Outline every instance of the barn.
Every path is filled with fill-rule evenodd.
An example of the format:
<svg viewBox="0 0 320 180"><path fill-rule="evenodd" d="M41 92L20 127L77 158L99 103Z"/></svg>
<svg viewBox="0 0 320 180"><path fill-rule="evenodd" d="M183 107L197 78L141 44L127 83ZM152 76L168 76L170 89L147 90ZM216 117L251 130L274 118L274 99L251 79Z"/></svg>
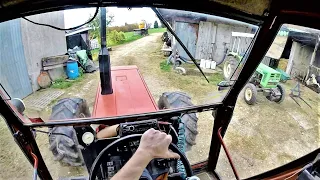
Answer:
<svg viewBox="0 0 320 180"><path fill-rule="evenodd" d="M238 21L232 20L211 15L206 15L199 13L190 12L186 11L175 10L159 9L159 11L167 22L168 22L190 52L196 59L212 59L218 63L223 61L227 50L232 45L233 41L232 36L232 32L236 32L255 33L257 27L249 24ZM172 47L177 48L180 56L184 57L188 59L189 58L180 45L172 38ZM241 42L240 47L241 48L240 52L245 51L249 45L252 39L249 39Z"/></svg>
<svg viewBox="0 0 320 180"><path fill-rule="evenodd" d="M320 76L320 57L319 44L320 32L316 33L300 32L290 32L286 44L282 57L288 59L288 64L286 68L286 72L292 76L299 79L307 79L312 74L317 75L315 76Z"/></svg>

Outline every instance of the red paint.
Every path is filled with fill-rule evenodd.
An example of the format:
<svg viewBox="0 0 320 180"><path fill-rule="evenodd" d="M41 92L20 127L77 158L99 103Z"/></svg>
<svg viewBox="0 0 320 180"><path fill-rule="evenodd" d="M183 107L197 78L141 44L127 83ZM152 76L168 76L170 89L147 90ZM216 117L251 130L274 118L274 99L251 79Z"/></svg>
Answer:
<svg viewBox="0 0 320 180"><path fill-rule="evenodd" d="M92 116L96 118L99 117L103 117L118 116L132 114L136 114L150 112L154 112L158 110L157 105L148 89L148 88L136 66L120 66L118 67L111 67L111 73L113 90L113 94L107 95L101 95L101 88L102 87L98 86L95 104Z"/></svg>
<svg viewBox="0 0 320 180"><path fill-rule="evenodd" d="M234 174L237 180L240 180L240 178L235 167L230 154L223 140L223 138L221 134L222 127L221 129L221 126L218 130L218 136L221 144L226 154L230 164L232 168Z"/></svg>

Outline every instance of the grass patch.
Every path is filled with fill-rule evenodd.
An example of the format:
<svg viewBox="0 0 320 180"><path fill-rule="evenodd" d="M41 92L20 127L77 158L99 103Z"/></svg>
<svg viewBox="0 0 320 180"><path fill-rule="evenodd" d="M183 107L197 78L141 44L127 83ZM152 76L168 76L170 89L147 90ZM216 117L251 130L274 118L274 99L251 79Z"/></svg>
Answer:
<svg viewBox="0 0 320 180"><path fill-rule="evenodd" d="M161 63L160 61L160 68L162 71L169 72L171 71L171 66L169 63L168 65L166 61L162 61Z"/></svg>
<svg viewBox="0 0 320 180"><path fill-rule="evenodd" d="M139 35L135 35L134 32L126 32L124 33L125 37L125 40L121 42L117 43L108 43L108 47L116 46L119 45L131 42L139 39L143 37L144 36Z"/></svg>
<svg viewBox="0 0 320 180"><path fill-rule="evenodd" d="M224 80L224 78L222 74L220 73L216 73L210 76L207 76L208 79L211 85L212 84L217 85L218 83Z"/></svg>
<svg viewBox="0 0 320 180"><path fill-rule="evenodd" d="M108 42L108 47L111 47L119 45L128 43L139 39L143 37L144 36L139 35L135 35L133 31L131 32L125 32L124 34L125 36L125 40L121 42L116 43ZM154 33L158 33L165 32L166 30L166 28L154 28L152 29L148 29L148 33L150 34ZM95 49L91 51L92 55L94 61L98 59L99 49Z"/></svg>
<svg viewBox="0 0 320 180"><path fill-rule="evenodd" d="M167 31L167 29L165 28L151 28L153 29L148 29L148 33L150 34L155 33L159 33Z"/></svg>
<svg viewBox="0 0 320 180"><path fill-rule="evenodd" d="M101 49L97 48L92 50L91 49L92 59L93 61L97 61L98 59L99 54L100 50Z"/></svg>
<svg viewBox="0 0 320 180"><path fill-rule="evenodd" d="M143 37L140 35L135 35L134 32L127 32L123 34L125 34L125 41L122 43L126 43L134 41Z"/></svg>
<svg viewBox="0 0 320 180"><path fill-rule="evenodd" d="M61 78L54 81L52 83L51 87L57 89L65 89L70 87L75 83L80 82L84 77L84 72L82 68L79 68L79 76L78 78L74 80L70 80Z"/></svg>

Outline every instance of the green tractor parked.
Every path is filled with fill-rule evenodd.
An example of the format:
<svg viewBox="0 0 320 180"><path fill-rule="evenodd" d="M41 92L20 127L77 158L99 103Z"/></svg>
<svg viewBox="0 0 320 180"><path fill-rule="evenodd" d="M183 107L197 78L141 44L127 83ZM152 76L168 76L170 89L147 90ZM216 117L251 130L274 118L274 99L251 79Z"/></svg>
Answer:
<svg viewBox="0 0 320 180"><path fill-rule="evenodd" d="M266 65L261 62L254 74L252 76L247 84L244 89L244 99L247 104L251 105L255 104L257 100L257 96L258 92L263 92L263 94L268 100L273 101L279 103L283 102L285 95L285 90L283 86L279 83L280 81L281 73ZM240 49L241 45L241 39L253 38L255 34L232 32L233 41L231 50L226 55L223 66L223 76L226 81L230 81L233 75L237 69L239 63L241 63L242 58Z"/></svg>

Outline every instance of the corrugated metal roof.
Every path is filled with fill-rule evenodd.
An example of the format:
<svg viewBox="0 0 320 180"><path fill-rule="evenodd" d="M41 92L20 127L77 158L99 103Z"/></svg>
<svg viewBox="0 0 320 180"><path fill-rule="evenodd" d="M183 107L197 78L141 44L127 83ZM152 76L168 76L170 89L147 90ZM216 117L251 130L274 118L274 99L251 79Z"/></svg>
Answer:
<svg viewBox="0 0 320 180"><path fill-rule="evenodd" d="M66 36L68 36L72 35L86 31L88 31L92 29L91 27L87 27L80 29L70 32L66 33L65 37Z"/></svg>

